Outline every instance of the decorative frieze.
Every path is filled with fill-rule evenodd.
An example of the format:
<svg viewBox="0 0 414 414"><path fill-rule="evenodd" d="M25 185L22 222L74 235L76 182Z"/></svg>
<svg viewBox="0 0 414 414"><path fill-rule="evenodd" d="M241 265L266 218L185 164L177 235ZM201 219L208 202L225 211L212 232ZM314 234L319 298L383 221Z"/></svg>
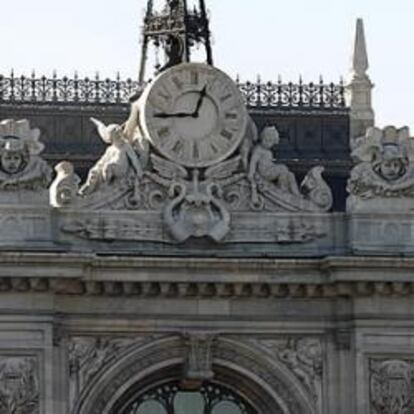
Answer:
<svg viewBox="0 0 414 414"><path fill-rule="evenodd" d="M63 238L73 237L98 242L119 242L148 241L177 243L177 240L163 230L163 220L160 212L148 211L132 213L107 213L103 215L99 213L80 214L64 213L61 218L60 228ZM321 241L327 238L330 231L335 223L319 215L306 214L298 216L286 214L273 215L265 212L261 214L236 212L232 214L232 229L221 242L222 244L241 243L265 243L305 245L309 243ZM189 233L185 231L187 227L180 227L183 235ZM173 228L178 224L171 221Z"/></svg>

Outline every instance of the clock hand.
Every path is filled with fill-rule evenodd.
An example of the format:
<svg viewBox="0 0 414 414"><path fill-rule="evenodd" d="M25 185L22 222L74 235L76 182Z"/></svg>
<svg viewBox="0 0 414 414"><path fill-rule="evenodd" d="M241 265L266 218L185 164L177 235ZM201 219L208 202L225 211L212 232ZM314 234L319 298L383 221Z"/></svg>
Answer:
<svg viewBox="0 0 414 414"><path fill-rule="evenodd" d="M206 95L207 87L207 83L199 93L199 98L197 102L196 107L193 113L177 112L179 113L158 113L154 114L155 119L156 118L188 118L186 117L198 118L199 114L199 111Z"/></svg>
<svg viewBox="0 0 414 414"><path fill-rule="evenodd" d="M154 117L157 118L164 118L162 119L169 118L180 118L193 117L193 115L192 113L188 113L180 112L178 113L158 113L154 114Z"/></svg>
<svg viewBox="0 0 414 414"><path fill-rule="evenodd" d="M206 95L207 87L207 83L199 93L200 95L195 109L192 115L194 118L198 118L199 114L199 111L201 107L203 102Z"/></svg>

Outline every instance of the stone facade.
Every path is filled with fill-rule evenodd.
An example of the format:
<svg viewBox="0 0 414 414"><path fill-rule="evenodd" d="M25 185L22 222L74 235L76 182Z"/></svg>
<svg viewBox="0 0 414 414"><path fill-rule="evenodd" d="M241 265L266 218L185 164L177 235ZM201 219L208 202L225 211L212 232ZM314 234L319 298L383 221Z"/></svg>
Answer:
<svg viewBox="0 0 414 414"><path fill-rule="evenodd" d="M4 310L0 323L0 408L5 413L79 414L124 412L134 395L138 396L151 385L170 380L191 391L219 385L232 388L255 413L392 413L409 413L412 406L412 350L411 303L414 292L412 277L414 245L410 230L412 214L405 199L409 192L378 192L375 186L398 185L375 164L386 159L390 136L405 172L394 179L409 186L410 140L407 129L370 130L354 150L361 161L354 169L371 170L371 174L352 173L349 181L350 199L357 199L347 213L327 212L333 198L318 166L299 184L287 167L267 158L267 146L277 144L277 131L273 128L243 139L240 152L188 180L186 167L161 158L147 144L131 142L119 126L108 127L94 120L110 146L91 171L83 187L69 163L59 163L47 198L31 197L32 188L15 186L2 192L0 246L0 293ZM368 200L392 196L400 208L388 208L382 201L375 210ZM184 200L174 205L177 188L185 188ZM371 187L358 181L373 178L374 191L365 194ZM38 154L28 152L27 166L33 157L43 166ZM21 170L9 173L11 183L15 173L24 176ZM15 128L15 121L2 122ZM135 166L129 159L136 155ZM230 202L238 195L238 204Z"/></svg>
<svg viewBox="0 0 414 414"><path fill-rule="evenodd" d="M1 254L2 304L9 310L1 318L1 388L5 407L21 403L19 410L2 412L86 413L110 411L130 388L152 379L172 378L194 384L205 378L225 383L251 399L258 412L307 413L388 413L390 404L397 406L401 413L408 412L412 399L412 328L409 321L412 297L414 289L411 277L413 262L410 258L327 257L323 259L189 259L100 257L94 254L9 253Z"/></svg>
<svg viewBox="0 0 414 414"><path fill-rule="evenodd" d="M335 196L325 179L323 165L314 165L300 177L285 163L273 157L281 138L276 124L257 125L246 111L233 83L218 69L193 63L173 67L156 78L139 100L131 105L129 117L121 124L106 124L92 117L91 122L105 147L82 180L71 162L58 160L52 181L52 169L43 158L40 131L26 120L10 119L0 122L0 414L135 414L152 400L155 405L172 408L171 395L203 396L211 414L218 414L226 408L241 414L408 414L414 410L414 239L412 225L412 139L407 128L386 127L384 130L365 123L363 133L350 137L355 165L348 180L347 212L331 211ZM359 98L367 62L362 23L358 23L351 117L370 124L373 118L358 118L352 107ZM177 86L173 100L161 86Z"/></svg>

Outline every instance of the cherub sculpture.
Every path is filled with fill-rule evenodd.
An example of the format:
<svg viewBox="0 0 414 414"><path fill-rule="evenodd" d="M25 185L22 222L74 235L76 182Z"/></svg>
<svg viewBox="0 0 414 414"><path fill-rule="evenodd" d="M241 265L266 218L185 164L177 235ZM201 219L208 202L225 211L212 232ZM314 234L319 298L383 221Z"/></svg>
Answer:
<svg viewBox="0 0 414 414"><path fill-rule="evenodd" d="M368 211L373 209L377 211L413 210L414 206L414 138L410 137L409 129L406 127L398 129L392 126L381 129L373 127L368 129L366 135L356 140L353 145L352 157L358 163L352 171L347 188L350 195L347 202L348 211ZM398 204L394 201L398 199Z"/></svg>
<svg viewBox="0 0 414 414"><path fill-rule="evenodd" d="M90 170L85 184L81 188L79 192L81 196L86 196L91 194L104 187L115 185L122 180L130 178L131 175L138 179L142 177L143 173L143 169L139 158L133 148L130 141L124 133L123 129L120 125L114 124L107 126L97 119L91 118L91 121L96 125L99 135L105 143L110 145L106 150L104 154Z"/></svg>
<svg viewBox="0 0 414 414"><path fill-rule="evenodd" d="M39 141L40 129L31 129L28 120L23 120L17 121L10 119L0 122L0 189L7 190L32 190L37 191L41 189L46 189L51 179L51 169L44 160L40 158L39 154L43 151L44 145Z"/></svg>
<svg viewBox="0 0 414 414"><path fill-rule="evenodd" d="M279 144L280 138L278 131L275 127L267 127L261 132L259 143L254 147L250 161L248 177L252 186L253 196L255 197L257 193L256 179L261 178L266 181L271 182L279 189L282 191L296 195L300 194L294 174L290 172L287 166L275 162L273 157L272 148Z"/></svg>
<svg viewBox="0 0 414 414"><path fill-rule="evenodd" d="M280 136L277 130L274 126L269 126L264 128L251 153L248 171L248 178L251 188L251 198L252 204L257 209L265 208L267 199L276 209L283 211L328 211L332 205L332 192L322 177L323 167L318 166L313 168L307 175L299 188L295 176L286 165L281 164L274 160L272 149L280 143Z"/></svg>

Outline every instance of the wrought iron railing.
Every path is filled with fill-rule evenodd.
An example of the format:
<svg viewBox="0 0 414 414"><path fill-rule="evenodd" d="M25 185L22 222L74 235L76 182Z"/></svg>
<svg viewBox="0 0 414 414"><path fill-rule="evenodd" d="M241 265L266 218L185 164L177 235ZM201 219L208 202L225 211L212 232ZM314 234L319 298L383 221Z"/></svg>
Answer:
<svg viewBox="0 0 414 414"><path fill-rule="evenodd" d="M138 82L130 79L124 80L120 80L119 74L115 80L107 79L100 79L98 74L93 78L80 78L76 75L72 78L65 77L59 78L55 74L50 78L43 76L38 78L34 73L29 77L22 76L16 77L13 73L8 77L0 75L0 103L25 103L48 104L124 104L128 102L130 96L137 92L140 86Z"/></svg>
<svg viewBox="0 0 414 414"><path fill-rule="evenodd" d="M262 82L259 78L255 83L249 82L241 83L238 79L238 84L248 106L252 108L283 108L290 109L294 108L303 109L346 109L345 92L345 87L342 79L338 84L332 83L325 84L322 78L316 83L304 83L300 77L299 83L285 83L280 79L276 82Z"/></svg>
<svg viewBox="0 0 414 414"><path fill-rule="evenodd" d="M88 104L99 105L118 105L127 104L131 96L142 90L144 85L130 79L122 80L118 74L115 80L107 79L102 79L97 75L92 78L81 78L76 75L72 78L65 77L59 78L54 74L50 79L44 76L38 77L33 73L30 77L21 76L17 77L13 73L8 77L0 75L0 103L19 104L28 104L51 105L55 104L74 105ZM291 108L306 109L346 109L344 82L325 84L322 79L317 83L305 83L301 80L297 83L284 83L280 79L276 82L263 82L259 79L255 82L242 82L237 78L238 86L246 101L248 107L261 109L272 108L287 109Z"/></svg>

